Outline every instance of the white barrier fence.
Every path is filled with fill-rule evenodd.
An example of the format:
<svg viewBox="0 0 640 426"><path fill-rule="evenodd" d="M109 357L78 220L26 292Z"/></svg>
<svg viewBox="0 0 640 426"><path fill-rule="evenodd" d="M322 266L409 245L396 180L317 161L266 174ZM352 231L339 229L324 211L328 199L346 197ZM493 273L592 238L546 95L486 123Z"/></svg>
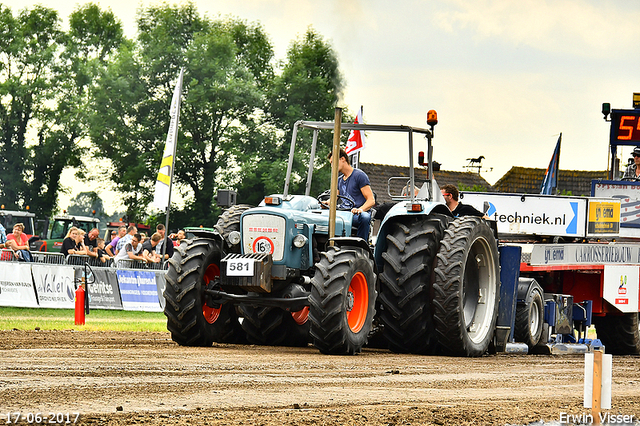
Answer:
<svg viewBox="0 0 640 426"><path fill-rule="evenodd" d="M66 257L58 253L32 252L35 262L18 262L10 250L1 250L0 255L0 306L41 308L74 308L75 292L81 282L85 282L90 308L160 312L164 309L165 270L160 268L167 265L152 264L151 268L140 262L133 264L134 268L117 268L109 266L91 266L90 260L97 260L86 256L71 255Z"/></svg>

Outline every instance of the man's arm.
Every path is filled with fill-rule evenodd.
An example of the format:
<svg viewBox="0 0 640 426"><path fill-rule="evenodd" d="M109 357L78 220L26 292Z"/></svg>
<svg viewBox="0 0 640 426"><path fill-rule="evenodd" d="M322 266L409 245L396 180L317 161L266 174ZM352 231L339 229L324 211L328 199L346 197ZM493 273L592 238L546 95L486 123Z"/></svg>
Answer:
<svg viewBox="0 0 640 426"><path fill-rule="evenodd" d="M109 255L109 256L113 257L114 255L112 251L113 246L110 242L105 248L105 250Z"/></svg>
<svg viewBox="0 0 640 426"><path fill-rule="evenodd" d="M362 212L370 210L375 204L375 199L370 185L366 185L360 189L362 194L365 198L365 202L362 206L353 208L351 211L354 214L358 214Z"/></svg>

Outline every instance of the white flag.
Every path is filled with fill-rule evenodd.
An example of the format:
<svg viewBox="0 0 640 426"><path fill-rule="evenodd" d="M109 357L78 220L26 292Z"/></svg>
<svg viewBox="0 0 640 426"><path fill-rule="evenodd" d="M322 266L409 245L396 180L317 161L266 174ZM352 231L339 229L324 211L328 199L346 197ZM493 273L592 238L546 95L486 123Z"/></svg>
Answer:
<svg viewBox="0 0 640 426"><path fill-rule="evenodd" d="M181 97L183 77L183 70L182 68L176 85L171 103L170 114L171 119L162 160L158 174L156 184L153 205L162 210L168 209L170 202L170 197L173 174L173 169L175 162L175 156L177 140Z"/></svg>

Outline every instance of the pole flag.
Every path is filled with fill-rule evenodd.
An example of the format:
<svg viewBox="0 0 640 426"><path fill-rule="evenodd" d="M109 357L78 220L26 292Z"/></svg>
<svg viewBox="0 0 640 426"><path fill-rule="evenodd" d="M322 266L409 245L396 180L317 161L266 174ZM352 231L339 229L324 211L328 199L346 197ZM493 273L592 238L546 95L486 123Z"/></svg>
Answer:
<svg viewBox="0 0 640 426"><path fill-rule="evenodd" d="M365 132L361 130L352 130L347 141L346 145L345 150L348 155L353 155L357 153L361 150L365 148ZM354 121L354 124L363 124L363 108L362 105Z"/></svg>
<svg viewBox="0 0 640 426"><path fill-rule="evenodd" d="M162 210L168 210L170 205L171 191L172 183L174 172L175 156L177 141L182 86L184 69L182 67L173 95L170 110L170 115L171 119L162 160L158 174L156 184L153 205Z"/></svg>
<svg viewBox="0 0 640 426"><path fill-rule="evenodd" d="M560 134L549 165L547 169L541 186L541 190L540 194L545 195L553 195L553 189L557 189L557 184L559 172L559 160L561 143L562 133Z"/></svg>

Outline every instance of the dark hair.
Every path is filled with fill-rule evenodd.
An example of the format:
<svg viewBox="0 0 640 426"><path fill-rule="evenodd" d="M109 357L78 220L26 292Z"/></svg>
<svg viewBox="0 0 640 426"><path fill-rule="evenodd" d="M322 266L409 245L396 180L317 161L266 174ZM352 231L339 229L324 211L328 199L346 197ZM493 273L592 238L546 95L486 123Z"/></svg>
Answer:
<svg viewBox="0 0 640 426"><path fill-rule="evenodd" d="M454 201L458 201L459 196L459 192L455 185L449 184L444 185L440 188L447 193L451 194L451 195L454 200Z"/></svg>
<svg viewBox="0 0 640 426"><path fill-rule="evenodd" d="M342 148L340 148L340 152L339 157L344 158L347 162L349 161L349 157L345 150ZM330 150L327 156L327 159L331 159L332 157L332 151Z"/></svg>
<svg viewBox="0 0 640 426"><path fill-rule="evenodd" d="M141 241L142 237L140 233L137 233L133 235L133 239L134 238L139 242Z"/></svg>
<svg viewBox="0 0 640 426"><path fill-rule="evenodd" d="M158 224L156 227L157 232L158 231L166 229L164 228L166 227L162 224Z"/></svg>

